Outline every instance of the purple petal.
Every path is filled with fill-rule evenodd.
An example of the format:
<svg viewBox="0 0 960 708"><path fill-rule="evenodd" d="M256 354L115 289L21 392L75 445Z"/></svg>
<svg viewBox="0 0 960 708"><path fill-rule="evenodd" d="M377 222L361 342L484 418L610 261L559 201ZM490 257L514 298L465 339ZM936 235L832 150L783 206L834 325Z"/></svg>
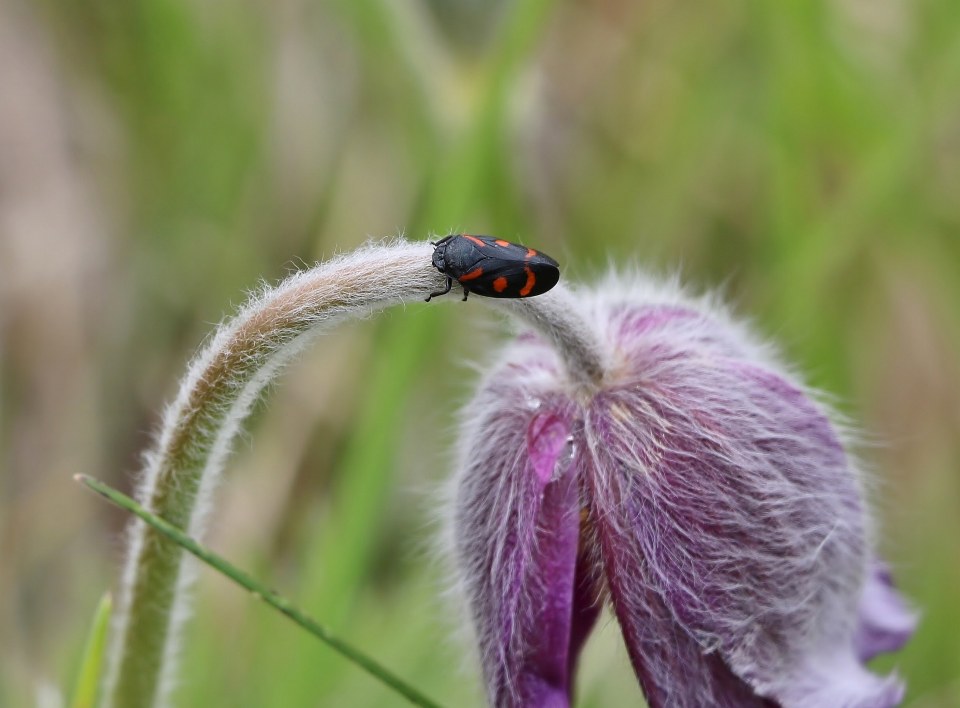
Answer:
<svg viewBox="0 0 960 708"><path fill-rule="evenodd" d="M458 487L455 519L458 559L478 638L490 703L499 706L567 707L571 701L572 672L584 639L596 618L596 593L591 589L590 576L578 562L581 505L579 484L571 453L571 404L560 397L534 398L530 392L514 385L510 371L492 378L469 407L463 470Z"/></svg>
<svg viewBox="0 0 960 708"><path fill-rule="evenodd" d="M568 649L568 669L569 693L572 697L577 662L584 645L595 625L603 605L602 595L606 590L601 570L592 554L584 552L581 532L581 548L578 557L574 582L574 592L571 623L570 642Z"/></svg>
<svg viewBox="0 0 960 708"><path fill-rule="evenodd" d="M889 568L883 563L875 561L865 584L859 610L859 622L854 638L854 646L860 660L866 661L881 653L897 651L907 642L914 632L917 622L916 613L911 610L894 586Z"/></svg>
<svg viewBox="0 0 960 708"><path fill-rule="evenodd" d="M701 706L714 706L718 708L743 708L776 706L775 702L758 697L747 683L733 673L718 652L708 652L675 618L659 590L650 581L649 570L636 555L637 547L636 531L631 523L621 527L621 512L631 508L627 515L636 520L635 509L623 495L624 487L616 477L600 481L601 473L588 475L596 483L592 489L600 501L591 511L596 515L596 536L603 558L610 597L626 643L630 659L650 708L697 708Z"/></svg>
<svg viewBox="0 0 960 708"><path fill-rule="evenodd" d="M622 384L598 395L587 410L586 433L592 460L589 484L610 591L638 677L652 704L674 706L762 704L761 695L785 706L888 706L897 703L903 690L896 678L881 679L864 670L853 650L853 636L869 550L858 481L827 418L798 387L761 366L748 363L748 346L738 351L737 341L712 324L673 311L662 317L631 318L619 312L623 332L644 333L631 342Z"/></svg>

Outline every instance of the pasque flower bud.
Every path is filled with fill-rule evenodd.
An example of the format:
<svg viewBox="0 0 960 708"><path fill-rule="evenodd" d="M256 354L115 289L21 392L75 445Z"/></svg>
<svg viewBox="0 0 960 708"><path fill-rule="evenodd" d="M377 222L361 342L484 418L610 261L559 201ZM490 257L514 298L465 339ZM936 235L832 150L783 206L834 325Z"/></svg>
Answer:
<svg viewBox="0 0 960 708"><path fill-rule="evenodd" d="M897 676L878 677L862 665L874 653L898 649L912 633L914 618L892 586L887 569L876 560L860 472L828 410L777 359L773 352L711 301L687 298L674 288L612 279L596 290L579 289L569 301L600 350L603 369L597 385L586 394L567 368L562 344L527 332L508 345L464 411L451 523L454 555L474 625L490 703L499 706L569 706L578 656L604 602L609 603L619 623L635 674L650 705L676 708L709 706L878 707L897 705L904 690Z"/></svg>

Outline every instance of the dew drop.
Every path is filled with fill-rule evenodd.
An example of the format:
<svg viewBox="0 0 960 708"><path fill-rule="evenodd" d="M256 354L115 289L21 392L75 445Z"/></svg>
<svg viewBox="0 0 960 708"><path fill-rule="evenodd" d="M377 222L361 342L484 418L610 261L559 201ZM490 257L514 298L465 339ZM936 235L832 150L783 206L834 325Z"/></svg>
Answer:
<svg viewBox="0 0 960 708"><path fill-rule="evenodd" d="M573 435L568 435L564 441L564 445L561 449L556 459L551 480L555 481L563 476L569 469L577 451L576 442Z"/></svg>

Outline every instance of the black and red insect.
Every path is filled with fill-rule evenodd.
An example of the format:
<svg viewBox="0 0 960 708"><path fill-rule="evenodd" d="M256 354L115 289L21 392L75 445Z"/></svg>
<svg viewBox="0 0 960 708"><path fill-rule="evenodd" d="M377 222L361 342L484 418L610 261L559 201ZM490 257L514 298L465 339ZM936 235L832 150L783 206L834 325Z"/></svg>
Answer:
<svg viewBox="0 0 960 708"><path fill-rule="evenodd" d="M543 294L552 288L559 280L559 264L547 255L530 248L493 237L462 234L453 234L431 243L435 248L432 259L433 265L447 277L446 289L430 294L425 300L450 292L454 278L463 287L464 302L471 292L481 296L499 298L523 298Z"/></svg>

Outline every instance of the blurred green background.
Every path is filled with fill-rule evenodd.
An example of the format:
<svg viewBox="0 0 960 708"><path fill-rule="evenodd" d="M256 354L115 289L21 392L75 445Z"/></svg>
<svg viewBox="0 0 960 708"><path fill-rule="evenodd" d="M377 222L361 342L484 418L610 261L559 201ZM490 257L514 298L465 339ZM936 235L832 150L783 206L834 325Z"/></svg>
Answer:
<svg viewBox="0 0 960 708"><path fill-rule="evenodd" d="M203 337L258 284L376 237L405 232L411 239L463 230L525 241L560 259L567 279L589 280L613 264L681 272L694 287L719 287L865 430L885 553L925 618L913 642L878 668L898 667L909 683L909 706L960 706L960 6L955 0L732 0L702 4L667 0L280 0L271 4L249 0L2 0L0 21L0 706L51 705L57 689L69 689L95 602L116 577L125 517L71 482L72 473L89 472L129 491L165 401ZM441 702L458 706L482 703L476 668L451 631L462 624L439 597L445 581L430 551L456 408L470 392L473 362L488 357L505 328L480 305L451 302L443 306L410 305L326 336L288 372L250 423L219 492L208 543L301 603L323 622ZM211 571L202 570L175 703L185 706L375 706L400 704L396 696ZM615 624L609 622L588 646L580 683L582 706L626 705L640 700Z"/></svg>

